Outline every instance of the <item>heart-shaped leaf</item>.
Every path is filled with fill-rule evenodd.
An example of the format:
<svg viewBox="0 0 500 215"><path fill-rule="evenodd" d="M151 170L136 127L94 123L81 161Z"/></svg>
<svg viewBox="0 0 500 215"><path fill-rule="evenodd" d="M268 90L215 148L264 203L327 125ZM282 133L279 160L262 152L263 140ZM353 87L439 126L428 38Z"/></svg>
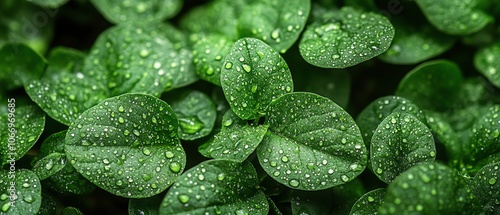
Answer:
<svg viewBox="0 0 500 215"><path fill-rule="evenodd" d="M90 0L94 5L108 21L114 23L137 22L145 22L143 23L159 21L175 16L181 9L183 2L182 0L169 0L155 1L139 0L123 1L101 0Z"/></svg>
<svg viewBox="0 0 500 215"><path fill-rule="evenodd" d="M374 13L366 13L350 7L344 7L340 10L327 12L321 18L308 25L299 44L300 53L307 62L318 67L331 68L344 68L352 66L368 60L385 52L389 47L394 36L394 28L390 22L384 16Z"/></svg>
<svg viewBox="0 0 500 215"><path fill-rule="evenodd" d="M14 169L9 171L5 170L0 171L0 215L19 214L37 214L41 204L41 187L40 182L36 174L29 170L22 169L16 170L14 165Z"/></svg>
<svg viewBox="0 0 500 215"><path fill-rule="evenodd" d="M269 206L266 198L263 192L255 187L258 187L257 173L253 166L248 162L241 163L237 162L222 160L209 160L201 163L188 170L175 180L176 181L172 187L167 193L160 206L159 215L176 214L257 214L268 214Z"/></svg>
<svg viewBox="0 0 500 215"><path fill-rule="evenodd" d="M260 164L269 175L277 181L293 189L308 190L320 190L346 183L362 173L366 166L367 158L367 152L359 129L350 115L339 106L327 98L311 93L291 93L282 96L270 104L267 115L269 126L269 131L257 149L257 153Z"/></svg>
<svg viewBox="0 0 500 215"><path fill-rule="evenodd" d="M280 96L293 91L293 84L290 71L286 63L279 53L259 39L249 38L242 38L235 43L224 61L224 65L221 72L221 83L224 94L232 109L236 115L245 120L252 119L256 119L265 114L268 105Z"/></svg>
<svg viewBox="0 0 500 215"><path fill-rule="evenodd" d="M178 120L170 106L166 103L150 95L138 94L125 94L120 96L110 98L89 109L80 115L69 128L66 137L65 151L69 161L75 169L90 181L103 189L116 195L131 198L143 198L155 195L163 191L172 184L176 177L181 174L186 162L185 153L178 138Z"/></svg>

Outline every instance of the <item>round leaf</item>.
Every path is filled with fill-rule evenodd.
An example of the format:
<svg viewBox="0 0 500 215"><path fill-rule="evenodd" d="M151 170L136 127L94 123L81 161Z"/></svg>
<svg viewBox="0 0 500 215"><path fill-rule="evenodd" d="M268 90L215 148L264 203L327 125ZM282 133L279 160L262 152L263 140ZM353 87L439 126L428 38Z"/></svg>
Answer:
<svg viewBox="0 0 500 215"><path fill-rule="evenodd" d="M462 81L461 69L453 62L445 60L437 60L435 61L426 62L418 66L408 73L401 81L395 94L402 97L409 99L423 109L442 111L446 110L454 106L454 104L459 94Z"/></svg>
<svg viewBox="0 0 500 215"><path fill-rule="evenodd" d="M482 74L494 85L499 88L500 88L500 50L500 43L498 43L481 49L475 54L474 59L474 64L476 68Z"/></svg>
<svg viewBox="0 0 500 215"><path fill-rule="evenodd" d="M259 1L254 1L243 10L239 17L239 22L238 29L241 36L255 37L261 39L276 50L283 53L293 45L298 38L303 29L308 18L311 5L310 0L268 1L261 0Z"/></svg>
<svg viewBox="0 0 500 215"><path fill-rule="evenodd" d="M41 187L40 182L36 174L32 171L23 169L17 171L14 166L14 170L6 170L0 171L0 215L19 214L37 214L41 205Z"/></svg>
<svg viewBox="0 0 500 215"><path fill-rule="evenodd" d="M300 53L307 62L318 67L333 68L344 68L352 66L368 60L385 52L389 47L394 36L394 29L391 23L383 16L379 14L362 12L350 7L343 7L340 11L330 12L323 15L321 19L314 22L308 25L299 44Z"/></svg>
<svg viewBox="0 0 500 215"><path fill-rule="evenodd" d="M66 165L66 158L64 154L59 153L55 152L56 153L52 153L45 157L41 159L34 165L32 170L36 173L40 180L43 180L55 174L65 167Z"/></svg>
<svg viewBox="0 0 500 215"><path fill-rule="evenodd" d="M223 59L230 51L233 42L224 36L214 35L204 37L197 41L193 46L193 61L195 65L196 69L196 74L202 79L212 83L218 86L221 86L220 79L221 69L223 65Z"/></svg>
<svg viewBox="0 0 500 215"><path fill-rule="evenodd" d="M138 22L149 22L160 21L175 16L181 9L183 1L181 0L163 0L159 1L137 0L123 1L101 0L90 0L94 5L102 14L107 20L113 23Z"/></svg>
<svg viewBox="0 0 500 215"><path fill-rule="evenodd" d="M352 207L350 212L349 215L368 215L377 214L377 211L379 207L383 204L383 200L386 193L386 189L384 188L378 188L367 193L362 196L356 201Z"/></svg>
<svg viewBox="0 0 500 215"><path fill-rule="evenodd" d="M439 30L449 34L458 35L467 35L478 31L485 27L492 19L492 18L480 10L476 8L479 2L478 0L442 0L438 1L430 0L416 0L416 2L429 21L431 23Z"/></svg>
<svg viewBox="0 0 500 215"><path fill-rule="evenodd" d="M280 96L293 91L293 83L290 71L287 64L279 54L272 48L260 40L252 38L244 38L237 41L233 46L230 52L225 58L221 73L221 84L226 98L235 114L244 119L255 119L264 115L269 104Z"/></svg>
<svg viewBox="0 0 500 215"><path fill-rule="evenodd" d="M339 106L327 98L311 93L290 93L279 98L271 104L268 110L268 115L269 130L263 141L256 150L260 164L269 175L277 181L291 188L303 190L320 190L346 183L361 174L366 166L367 154L360 131L351 116Z"/></svg>
<svg viewBox="0 0 500 215"><path fill-rule="evenodd" d="M398 112L394 112L388 116L379 124L372 137L370 153L370 158L372 169L379 179L387 183L391 182L400 174L409 168L420 163L435 161L436 151L434 140L431 132L425 124L411 114Z"/></svg>
<svg viewBox="0 0 500 215"><path fill-rule="evenodd" d="M201 163L194 167L188 170L178 178L172 187L167 193L160 206L159 214L163 215L172 214L255 214L268 214L269 206L266 198L263 192L255 187L258 186L257 173L253 166L248 161L243 163L221 160L210 160Z"/></svg>
<svg viewBox="0 0 500 215"><path fill-rule="evenodd" d="M116 195L131 198L143 198L155 195L163 191L172 184L176 177L181 174L186 162L185 153L177 136L178 126L178 121L173 111L168 104L152 96L141 94L125 94L120 96L110 98L87 110L74 121L67 132L65 150L68 159L77 171L90 181L105 190Z"/></svg>
<svg viewBox="0 0 500 215"><path fill-rule="evenodd" d="M177 116L179 121L179 137L184 140L194 140L208 135L212 130L217 116L217 112L214 104L208 96L201 92L192 90L194 91L187 91L179 93L175 97L168 100Z"/></svg>
<svg viewBox="0 0 500 215"><path fill-rule="evenodd" d="M472 187L474 191L475 195L479 202L482 206L486 214L491 215L500 214L500 180L499 176L500 170L500 162L489 164L480 169L478 173L474 177L472 181Z"/></svg>
<svg viewBox="0 0 500 215"><path fill-rule="evenodd" d="M249 125L247 121L241 119L230 110L227 111L222 120L222 128L220 132L215 135L213 141L204 149L212 158L230 160L241 162L248 158L249 155L254 152L257 147L262 140L267 131L268 125L257 125L253 124Z"/></svg>

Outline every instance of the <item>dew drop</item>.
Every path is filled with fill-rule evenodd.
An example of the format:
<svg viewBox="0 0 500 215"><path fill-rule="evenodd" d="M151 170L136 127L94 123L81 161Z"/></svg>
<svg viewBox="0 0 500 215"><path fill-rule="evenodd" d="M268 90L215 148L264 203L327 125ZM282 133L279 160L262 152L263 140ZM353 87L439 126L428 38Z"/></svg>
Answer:
<svg viewBox="0 0 500 215"><path fill-rule="evenodd" d="M7 194L4 194L0 195L0 200L4 201L5 200L9 197L8 196ZM2 182L3 182L3 181L2 180Z"/></svg>
<svg viewBox="0 0 500 215"><path fill-rule="evenodd" d="M133 134L137 136L140 136L140 132L137 130L133 130Z"/></svg>
<svg viewBox="0 0 500 215"><path fill-rule="evenodd" d="M490 178L488 182L490 185L494 185L496 182L496 178L492 178L491 179Z"/></svg>
<svg viewBox="0 0 500 215"><path fill-rule="evenodd" d="M149 156L151 153L151 152L148 148L144 148L143 151L144 154Z"/></svg>
<svg viewBox="0 0 500 215"><path fill-rule="evenodd" d="M114 183L118 186L122 186L123 185L123 181L119 180Z"/></svg>
<svg viewBox="0 0 500 215"><path fill-rule="evenodd" d="M34 202L36 200L31 196L25 196L23 199L25 202L30 203Z"/></svg>
<svg viewBox="0 0 500 215"><path fill-rule="evenodd" d="M223 173L221 173L217 175L217 179L220 181L221 181L225 178L225 174Z"/></svg>
<svg viewBox="0 0 500 215"><path fill-rule="evenodd" d="M298 180L294 179L293 179L289 181L289 185L293 187L298 187L300 183L299 182Z"/></svg>
<svg viewBox="0 0 500 215"><path fill-rule="evenodd" d="M286 156L284 156L281 158L282 162L286 162L285 163L289 161L288 157Z"/></svg>
<svg viewBox="0 0 500 215"><path fill-rule="evenodd" d="M368 202L374 202L375 200L373 197L369 196L368 198Z"/></svg>
<svg viewBox="0 0 500 215"><path fill-rule="evenodd" d="M231 62L227 62L225 65L226 70L227 69L231 69L233 65Z"/></svg>
<svg viewBox="0 0 500 215"><path fill-rule="evenodd" d="M52 160L50 161L45 165L45 169L50 170L52 169L54 165Z"/></svg>
<svg viewBox="0 0 500 215"><path fill-rule="evenodd" d="M232 119L228 119L223 122L223 126L226 127L230 126L233 122L233 120Z"/></svg>
<svg viewBox="0 0 500 215"><path fill-rule="evenodd" d="M165 157L169 159L174 157L174 153L170 151L166 151L165 153Z"/></svg>
<svg viewBox="0 0 500 215"><path fill-rule="evenodd" d="M179 195L178 198L180 202L184 204L188 202L190 198L188 195Z"/></svg>
<svg viewBox="0 0 500 215"><path fill-rule="evenodd" d="M345 175L342 175L341 178L341 180L345 182L349 181L349 177Z"/></svg>
<svg viewBox="0 0 500 215"><path fill-rule="evenodd" d="M254 93L256 93L258 88L258 86L257 85L253 85L251 88L251 92Z"/></svg>
<svg viewBox="0 0 500 215"><path fill-rule="evenodd" d="M124 107L122 106L121 105L118 109L119 112L124 112Z"/></svg>
<svg viewBox="0 0 500 215"><path fill-rule="evenodd" d="M245 64L242 65L243 70L247 72L251 72L251 67L249 65Z"/></svg>
<svg viewBox="0 0 500 215"><path fill-rule="evenodd" d="M24 183L21 185L25 188L28 188L30 185L28 183Z"/></svg>
<svg viewBox="0 0 500 215"><path fill-rule="evenodd" d="M190 116L192 117L180 117L179 120L179 125L181 129L184 133L191 134L193 134L201 130L204 126L202 122L196 117L194 116Z"/></svg>
<svg viewBox="0 0 500 215"><path fill-rule="evenodd" d="M198 178L201 182L201 180L204 180L204 175L200 174L199 176L198 174Z"/></svg>
<svg viewBox="0 0 500 215"><path fill-rule="evenodd" d="M169 167L172 172L176 173L180 172L181 168L181 165L177 162L173 162L171 163L170 163Z"/></svg>
<svg viewBox="0 0 500 215"><path fill-rule="evenodd" d="M279 34L280 29L278 28L274 30L271 34L271 38L276 40L277 38L278 40Z"/></svg>
<svg viewBox="0 0 500 215"><path fill-rule="evenodd" d="M5 212L7 212L10 208L11 204L12 203L8 202L4 204L3 203L1 210Z"/></svg>
<svg viewBox="0 0 500 215"><path fill-rule="evenodd" d="M144 58L145 56L146 58L149 54L149 51L145 49L143 49L141 50L139 55Z"/></svg>

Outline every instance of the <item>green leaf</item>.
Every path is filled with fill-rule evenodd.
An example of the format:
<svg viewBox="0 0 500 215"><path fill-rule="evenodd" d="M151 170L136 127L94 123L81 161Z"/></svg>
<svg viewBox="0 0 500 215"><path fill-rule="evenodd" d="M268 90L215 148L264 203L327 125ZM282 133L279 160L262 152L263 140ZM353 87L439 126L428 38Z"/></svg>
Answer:
<svg viewBox="0 0 500 215"><path fill-rule="evenodd" d="M470 190L466 188L464 179L454 170L444 165L437 163L428 163L416 166L409 169L396 178L387 188L384 202L379 208L378 213L383 215L388 214L399 214L403 211L409 214L472 214L466 210L469 206L468 202L472 200L473 196Z"/></svg>
<svg viewBox="0 0 500 215"><path fill-rule="evenodd" d="M304 27L308 18L311 5L310 0L266 1L268 0L260 0L258 1L254 1L243 10L239 17L238 29L241 36L259 38L279 52L284 53L293 45L298 38Z"/></svg>
<svg viewBox="0 0 500 215"><path fill-rule="evenodd" d="M0 65L2 65L0 68L0 83L7 89L11 89L19 87L28 82L32 80L37 79L41 77L47 65L47 61L31 48L23 44L16 44L8 43L0 48Z"/></svg>
<svg viewBox="0 0 500 215"><path fill-rule="evenodd" d="M224 61L224 65L221 72L221 84L226 98L235 114L241 118L246 120L251 119L256 119L265 114L268 105L280 96L293 91L293 83L290 71L287 64L279 54L272 48L260 40L252 38L244 38L237 41L233 46L230 52L226 57Z"/></svg>
<svg viewBox="0 0 500 215"><path fill-rule="evenodd" d="M491 82L496 87L500 88L500 64L498 59L500 58L500 43L496 43L496 44L483 48L477 51L474 57L474 64L475 68Z"/></svg>
<svg viewBox="0 0 500 215"><path fill-rule="evenodd" d="M218 159L231 160L239 162L243 162L250 154L254 152L257 147L264 137L268 129L268 125L264 125L248 124L248 122L239 118L236 114L229 109L224 116L222 122L222 128L220 132L215 135L213 141L209 144L205 150L212 158Z"/></svg>
<svg viewBox="0 0 500 215"><path fill-rule="evenodd" d="M66 207L61 211L61 215L84 215L84 213L79 209L74 207L68 206L70 207Z"/></svg>
<svg viewBox="0 0 500 215"><path fill-rule="evenodd" d="M424 123L414 116L410 114L402 112L394 112L385 118L378 126L373 135L370 148L370 161L375 174L378 178L387 183L392 182L397 176L411 167L420 164L434 161L436 156L436 150L434 140L431 132Z"/></svg>
<svg viewBox="0 0 500 215"><path fill-rule="evenodd" d="M51 215L56 214L56 202L54 198L52 196L42 192L41 195L41 204L40 208L38 212L38 215Z"/></svg>
<svg viewBox="0 0 500 215"><path fill-rule="evenodd" d="M371 143L373 134L379 125L386 117L392 113L396 112L400 112L409 113L413 115L422 122L426 123L426 119L424 113L415 104L408 100L402 97L396 96L385 96L375 100L365 107L355 120L360 129L362 133L365 144L369 150Z"/></svg>
<svg viewBox="0 0 500 215"><path fill-rule="evenodd" d="M396 64L413 64L418 63L439 55L443 53L452 47L455 41L455 37L447 35L437 30L427 23L423 24L418 24L405 19L398 19L396 18L390 22L395 26L395 35L391 45L387 51L378 57L385 62Z"/></svg>
<svg viewBox="0 0 500 215"><path fill-rule="evenodd" d="M493 19L482 11L475 7L479 4L479 0L442 0L437 2L432 0L416 0L416 2L429 21L431 23L438 29L448 34L457 35L467 35L478 31L485 27Z"/></svg>
<svg viewBox="0 0 500 215"><path fill-rule="evenodd" d="M257 149L257 153L259 161L264 170L275 180L293 189L306 190L320 190L343 184L354 179L365 169L367 160L367 152L359 129L349 114L339 106L327 98L311 93L291 93L282 96L270 104L267 115L269 126L269 131Z"/></svg>
<svg viewBox="0 0 500 215"><path fill-rule="evenodd" d="M37 162L33 167L32 171L35 172L40 180L43 180L55 174L61 170L66 166L66 158L64 154L56 152L54 152L44 157L38 161Z"/></svg>
<svg viewBox="0 0 500 215"><path fill-rule="evenodd" d="M307 62L318 67L331 68L344 68L352 66L368 60L385 52L389 47L394 36L394 29L391 23L382 15L370 12L366 13L350 7L343 7L340 11L333 11L325 13L320 19L308 25L299 44L300 53Z"/></svg>
<svg viewBox="0 0 500 215"><path fill-rule="evenodd" d="M500 163L491 163L483 167L479 171L472 180L471 185L472 188L478 201L484 210L485 214L489 215L500 214L500 184L499 173Z"/></svg>
<svg viewBox="0 0 500 215"><path fill-rule="evenodd" d="M491 162L490 160L500 161L500 122L499 124L500 105L494 105L479 119L477 121L472 128L472 135L468 145L467 146L470 150L469 159L474 163L478 162L481 166Z"/></svg>
<svg viewBox="0 0 500 215"><path fill-rule="evenodd" d="M258 185L256 169L248 162L243 163L221 160L209 160L201 163L188 170L178 178L170 190L166 194L160 207L159 214L163 215L172 214L230 214L234 213L239 214L267 214L269 209L267 200L263 192L256 188Z"/></svg>
<svg viewBox="0 0 500 215"><path fill-rule="evenodd" d="M74 169L74 167L67 162L65 162L65 165L62 170L59 171L42 182L44 186L48 187L60 193L65 193L84 194L89 193L95 190L96 186L90 182ZM64 146L65 142L66 130L59 132L55 133L48 137L42 144L39 151L39 156L43 157L47 156L51 154L57 153L64 154ZM62 159L67 159L65 155Z"/></svg>
<svg viewBox="0 0 500 215"><path fill-rule="evenodd" d="M172 184L176 177L180 175L185 166L186 160L185 153L177 136L178 126L178 119L169 105L153 96L141 94L125 94L120 96L109 98L84 112L72 124L69 128L66 137L65 151L69 161L77 171L90 181L105 190L115 195L131 198L143 198L155 195L163 191Z"/></svg>
<svg viewBox="0 0 500 215"><path fill-rule="evenodd" d="M443 115L436 112L426 111L425 113L427 121L427 124L431 130L438 143L443 144L446 150L447 158L453 162L457 162L462 156L467 155L467 153L463 153L462 144L463 144L457 133Z"/></svg>
<svg viewBox="0 0 500 215"><path fill-rule="evenodd" d="M179 121L179 137L184 140L193 140L198 139L207 135L212 131L217 116L217 112L214 104L210 98L202 92L193 90L188 90L190 91L177 92L174 96L167 98Z"/></svg>
<svg viewBox="0 0 500 215"><path fill-rule="evenodd" d="M92 4L96 7L107 20L113 23L141 22L145 23L159 21L175 16L181 9L183 2L182 0L169 0L155 1L139 0L125 1L99 0L91 0Z"/></svg>
<svg viewBox="0 0 500 215"><path fill-rule="evenodd" d="M129 199L128 210L128 214L131 215L157 215L159 214L158 210L162 199L161 195L157 195L152 197L141 199Z"/></svg>
<svg viewBox="0 0 500 215"><path fill-rule="evenodd" d="M442 111L447 110L453 107L458 97L462 82L462 77L460 68L453 62L445 60L437 60L423 63L418 66L408 73L401 81L395 94L402 97L409 99L423 109Z"/></svg>
<svg viewBox="0 0 500 215"><path fill-rule="evenodd" d="M383 204L383 200L386 193L386 189L384 188L380 188L370 191L362 196L356 201L352 207L350 212L349 215L366 215L377 214L377 211L379 207Z"/></svg>
<svg viewBox="0 0 500 215"><path fill-rule="evenodd" d="M2 126L2 130L0 132L0 160L1 164L13 163L17 160L21 159L33 146L41 135L44 129L45 123L45 115L38 107L31 105L16 104L15 98L8 98L8 104L0 110L0 122Z"/></svg>
<svg viewBox="0 0 500 215"><path fill-rule="evenodd" d="M233 41L228 39L226 36L216 35L209 35L211 36L204 37L197 41L193 46L193 59L198 77L204 80L214 84L221 87L220 77L221 71L223 64L223 59L230 51Z"/></svg>
<svg viewBox="0 0 500 215"><path fill-rule="evenodd" d="M46 7L55 8L59 7L63 5L70 0L32 0L29 2L31 2L38 5L42 7Z"/></svg>
<svg viewBox="0 0 500 215"><path fill-rule="evenodd" d="M41 204L41 187L40 182L35 173L29 170L21 169L17 171L14 166L14 171L0 170L0 215L17 214L37 214Z"/></svg>

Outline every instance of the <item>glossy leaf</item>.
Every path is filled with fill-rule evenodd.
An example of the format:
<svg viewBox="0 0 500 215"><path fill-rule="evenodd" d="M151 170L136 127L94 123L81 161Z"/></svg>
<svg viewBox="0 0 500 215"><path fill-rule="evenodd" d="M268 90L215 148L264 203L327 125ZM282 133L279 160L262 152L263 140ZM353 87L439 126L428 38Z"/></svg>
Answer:
<svg viewBox="0 0 500 215"><path fill-rule="evenodd" d="M491 163L483 167L479 171L472 180L471 185L475 195L478 201L484 210L484 214L490 215L499 214L500 212L500 180L499 176L500 170L500 163Z"/></svg>
<svg viewBox="0 0 500 215"><path fill-rule="evenodd" d="M500 43L498 43L481 49L475 54L474 61L474 65L478 71L482 74L495 86L500 88L500 64L498 59L500 59Z"/></svg>
<svg viewBox="0 0 500 215"><path fill-rule="evenodd" d="M436 150L434 140L431 132L424 123L412 115L407 113L394 112L385 118L378 126L373 135L370 147L370 159L373 171L378 178L387 183L392 182L397 176L411 167L420 164L434 161L436 156Z"/></svg>
<svg viewBox="0 0 500 215"><path fill-rule="evenodd" d="M163 215L172 214L228 214L232 213L241 214L267 214L269 209L267 200L263 192L255 187L258 186L257 175L253 166L248 161L243 163L221 160L209 160L201 163L188 170L179 177L171 188L167 193L160 206L159 214Z"/></svg>
<svg viewBox="0 0 500 215"><path fill-rule="evenodd" d="M302 190L320 190L346 183L360 174L365 168L367 160L367 153L359 129L349 114L339 106L330 100L312 93L291 93L280 97L270 105L267 115L269 126L269 130L263 141L257 149L257 153L259 161L264 170L274 179L290 188Z"/></svg>
<svg viewBox="0 0 500 215"><path fill-rule="evenodd" d="M184 140L194 140L206 136L212 131L217 115L216 109L214 104L210 98L202 92L192 90L194 91L185 91L178 94L174 97L167 100L176 114L179 121L179 137Z"/></svg>
<svg viewBox="0 0 500 215"><path fill-rule="evenodd" d="M438 2L431 0L416 0L416 2L429 21L431 23L438 29L448 34L457 35L467 35L478 31L485 27L492 19L491 17L476 7L479 3L479 0L442 0Z"/></svg>
<svg viewBox="0 0 500 215"><path fill-rule="evenodd" d="M55 174L61 170L66 166L66 158L64 154L59 153L55 152L48 155L38 161L37 162L33 167L32 171L34 171L37 175L40 180L43 180Z"/></svg>
<svg viewBox="0 0 500 215"><path fill-rule="evenodd" d="M1 164L13 163L17 160L21 159L33 146L41 135L44 129L45 123L45 115L39 108L33 105L25 105L16 103L15 98L9 98L7 105L2 107L0 111L0 122L3 128L0 132L0 160Z"/></svg>
<svg viewBox="0 0 500 215"><path fill-rule="evenodd" d="M243 119L256 119L265 114L268 105L280 96L293 91L293 84L290 71L286 63L280 55L272 48L260 40L252 38L244 38L237 41L233 46L230 52L226 57L224 61L224 65L221 72L221 83L224 94L232 109L236 115Z"/></svg>
<svg viewBox="0 0 500 215"><path fill-rule="evenodd" d="M352 207L351 211L350 211L349 215L366 215L377 214L377 211L380 206L383 202L384 197L386 193L386 189L384 188L378 188L367 193L360 197Z"/></svg>
<svg viewBox="0 0 500 215"><path fill-rule="evenodd" d="M212 35L210 36L204 37L196 42L193 46L193 61L195 65L196 70L196 74L202 79L218 86L222 85L221 84L220 79L221 69L223 65L223 61L225 56L229 54L233 41L228 39L224 36L216 35Z"/></svg>
<svg viewBox="0 0 500 215"><path fill-rule="evenodd" d="M125 94L120 96L109 98L84 112L70 127L66 135L65 146L65 152L72 166L88 180L105 190L116 195L131 198L143 198L155 195L163 191L171 185L184 168L186 161L185 153L177 136L178 126L177 118L168 104L152 96L141 94Z"/></svg>
<svg viewBox="0 0 500 215"><path fill-rule="evenodd" d="M368 60L385 52L389 47L394 36L394 29L392 25L384 16L374 13L366 13L350 7L344 7L338 11L325 13L320 19L308 25L299 44L300 53L307 62L318 67L331 68L344 68L352 66Z"/></svg>
<svg viewBox="0 0 500 215"><path fill-rule="evenodd" d="M407 98L423 109L442 111L446 110L454 106L459 93L462 82L462 77L460 68L453 62L445 60L437 60L423 63L412 70L402 79L395 94L399 96Z"/></svg>
<svg viewBox="0 0 500 215"><path fill-rule="evenodd" d="M90 0L93 4L107 20L113 23L138 22L151 22L160 21L175 16L181 9L183 1L181 0L167 0L155 1L139 0L125 1L99 0Z"/></svg>
<svg viewBox="0 0 500 215"><path fill-rule="evenodd" d="M500 116L499 118L500 110L500 105L495 105L490 108L481 118L479 118L472 128L471 140L469 141L470 145L466 145L470 150L469 158L474 162L481 162L480 165L484 165L491 162L490 160L500 161Z"/></svg>
<svg viewBox="0 0 500 215"><path fill-rule="evenodd" d="M47 65L46 60L35 51L31 48L23 44L16 44L8 43L0 48L0 54L0 65L2 65L0 68L0 83L7 89L11 89L19 87L28 82L32 80L37 79L41 77Z"/></svg>
<svg viewBox="0 0 500 215"><path fill-rule="evenodd" d="M474 198L469 188L466 187L464 179L454 170L444 165L437 163L428 163L413 167L404 172L389 185L386 191L384 202L379 208L378 213L383 215L388 214L398 214L404 211L409 214L471 214L466 209L470 208L469 202Z"/></svg>
<svg viewBox="0 0 500 215"><path fill-rule="evenodd" d="M13 171L4 170L0 171L0 215L17 214L37 214L41 204L41 187L40 182L36 174L30 170L20 169L16 169Z"/></svg>
<svg viewBox="0 0 500 215"><path fill-rule="evenodd" d="M224 114L222 122L222 128L220 132L215 135L213 140L205 150L212 158L219 159L231 160L239 162L243 162L252 153L253 153L266 134L269 125L262 125L250 124L246 121L241 119L230 110Z"/></svg>
<svg viewBox="0 0 500 215"><path fill-rule="evenodd" d="M257 0L259 1L252 1L239 15L238 29L241 37L252 37L259 38L279 52L283 53L287 51L295 42L304 28L309 15L310 7L310 0L299 0L277 1Z"/></svg>
<svg viewBox="0 0 500 215"><path fill-rule="evenodd" d="M457 133L453 128L451 124L446 120L445 116L442 115L436 112L427 111L425 113L429 128L432 131L433 135L439 143L443 144L446 150L447 157L455 163L462 156L467 154L463 152L462 146L463 144Z"/></svg>

